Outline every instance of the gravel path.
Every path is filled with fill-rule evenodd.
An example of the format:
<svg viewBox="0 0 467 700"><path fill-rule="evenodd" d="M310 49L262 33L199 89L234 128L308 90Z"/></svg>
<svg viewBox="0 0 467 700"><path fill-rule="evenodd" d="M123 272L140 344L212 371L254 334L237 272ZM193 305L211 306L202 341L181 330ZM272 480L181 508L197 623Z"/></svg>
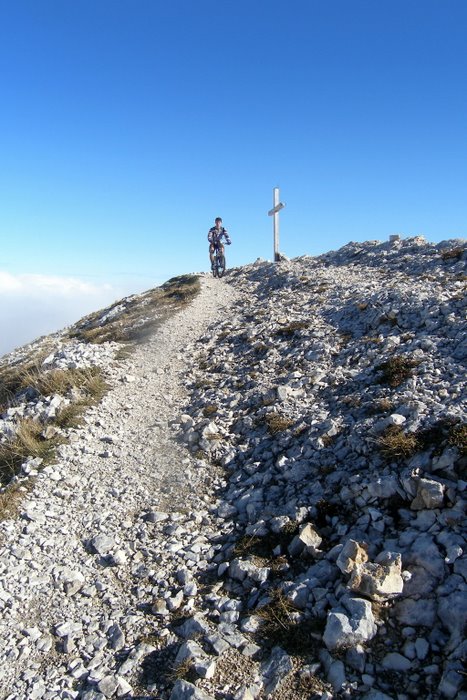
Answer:
<svg viewBox="0 0 467 700"><path fill-rule="evenodd" d="M76 697L65 692L79 677L80 657L94 658L103 678L107 656L103 649L110 634L110 656L147 629L136 580L147 575L148 557L153 557L155 544L142 542L143 514L149 522L166 517L159 512L196 511L203 496L202 481L208 477L204 470L192 471L186 449L177 444L170 424L180 415L186 396L182 381L192 362L192 353L196 342L214 320L225 318L238 294L221 281L202 276L200 293L189 306L171 318L119 368L120 376L101 404L87 412L85 427L71 432L71 443L60 448L61 461L40 473L33 491L23 505L20 519L0 523L0 604L3 609L0 624L0 656L4 661L0 670L1 697ZM71 675L74 651L76 656L76 673ZM115 629L115 618L119 618L121 629ZM103 557L112 565L102 567ZM63 666L64 650L69 667Z"/></svg>

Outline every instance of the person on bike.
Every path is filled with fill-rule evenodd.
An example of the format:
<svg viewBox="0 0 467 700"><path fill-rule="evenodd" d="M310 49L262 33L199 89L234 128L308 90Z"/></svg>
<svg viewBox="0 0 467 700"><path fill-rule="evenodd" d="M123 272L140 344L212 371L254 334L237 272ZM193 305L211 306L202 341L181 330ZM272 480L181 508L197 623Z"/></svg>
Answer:
<svg viewBox="0 0 467 700"><path fill-rule="evenodd" d="M227 245L231 245L231 241L227 231L222 224L222 218L218 217L215 220L215 226L211 227L208 233L209 249L209 253L212 269L214 266L214 256L217 247L223 256L224 254L224 247L222 241L224 237Z"/></svg>

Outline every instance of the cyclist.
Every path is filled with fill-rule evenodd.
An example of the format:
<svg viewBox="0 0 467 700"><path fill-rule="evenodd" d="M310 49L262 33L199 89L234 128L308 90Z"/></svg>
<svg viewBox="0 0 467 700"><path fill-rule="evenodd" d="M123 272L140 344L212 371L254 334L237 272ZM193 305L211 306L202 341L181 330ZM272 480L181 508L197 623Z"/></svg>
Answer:
<svg viewBox="0 0 467 700"><path fill-rule="evenodd" d="M222 241L224 237L227 245L231 245L231 241L227 231L223 226L221 217L217 217L215 220L215 226L211 227L208 232L209 250L211 265L212 270L214 267L214 255L217 247L221 253L224 254L224 247Z"/></svg>

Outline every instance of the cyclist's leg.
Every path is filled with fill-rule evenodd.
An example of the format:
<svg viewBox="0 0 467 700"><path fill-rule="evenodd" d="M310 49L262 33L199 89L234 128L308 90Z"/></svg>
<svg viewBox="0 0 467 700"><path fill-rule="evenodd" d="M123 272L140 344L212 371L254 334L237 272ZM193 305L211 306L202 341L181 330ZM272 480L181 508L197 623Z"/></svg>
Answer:
<svg viewBox="0 0 467 700"><path fill-rule="evenodd" d="M225 268L225 261L224 248L223 244L219 244L219 250L217 263L218 271L218 275L220 278L224 274Z"/></svg>

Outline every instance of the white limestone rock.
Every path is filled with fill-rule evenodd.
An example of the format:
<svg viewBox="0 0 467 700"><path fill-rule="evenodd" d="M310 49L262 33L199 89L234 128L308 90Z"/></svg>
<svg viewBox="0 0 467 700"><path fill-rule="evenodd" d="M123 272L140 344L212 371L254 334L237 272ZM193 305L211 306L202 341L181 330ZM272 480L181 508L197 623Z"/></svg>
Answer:
<svg viewBox="0 0 467 700"><path fill-rule="evenodd" d="M307 523L300 527L299 532L294 538L289 546L288 550L291 556L296 556L302 554L307 554L314 557L321 554L319 547L322 542L322 538L311 523Z"/></svg>
<svg viewBox="0 0 467 700"><path fill-rule="evenodd" d="M376 601L380 601L396 597L402 593L404 585L404 581L402 577L402 564L401 555L397 553L387 552L382 552L374 563L370 562L366 562L354 568L350 579L349 586L352 590L372 599Z"/></svg>
<svg viewBox="0 0 467 700"><path fill-rule="evenodd" d="M277 691L286 680L288 675L293 669L293 663L291 657L281 648L277 646L273 648L269 658L262 664L261 669L264 686L264 692L267 696Z"/></svg>
<svg viewBox="0 0 467 700"><path fill-rule="evenodd" d="M342 602L346 607L328 613L326 625L323 637L324 642L329 651L353 646L371 640L377 632L377 628L369 601L359 598L355 598L345 597Z"/></svg>
<svg viewBox="0 0 467 700"><path fill-rule="evenodd" d="M345 544L336 560L336 564L343 573L352 573L355 568L360 566L368 561L367 545L364 543L359 543L351 539L349 539Z"/></svg>
<svg viewBox="0 0 467 700"><path fill-rule="evenodd" d="M436 481L424 478L420 478L417 485L417 492L415 497L411 504L411 510L420 510L425 508L432 509L439 508L443 505L445 486L442 484Z"/></svg>
<svg viewBox="0 0 467 700"><path fill-rule="evenodd" d="M176 682L172 690L169 700L214 700L214 698L203 690L184 680L176 680Z"/></svg>
<svg viewBox="0 0 467 700"><path fill-rule="evenodd" d="M174 662L175 668L188 659L192 664L192 666L198 676L208 679L213 677L216 667L216 660L206 654L197 642L193 640L188 640L181 645Z"/></svg>

